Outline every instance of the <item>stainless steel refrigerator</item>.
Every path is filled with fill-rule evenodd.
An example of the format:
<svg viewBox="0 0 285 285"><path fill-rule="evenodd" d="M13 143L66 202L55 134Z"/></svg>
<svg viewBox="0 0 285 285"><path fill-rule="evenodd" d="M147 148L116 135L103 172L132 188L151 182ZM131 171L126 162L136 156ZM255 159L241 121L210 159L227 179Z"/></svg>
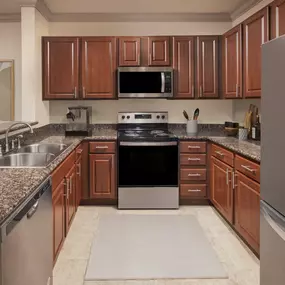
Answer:
<svg viewBox="0 0 285 285"><path fill-rule="evenodd" d="M261 153L261 221L260 258L260 279L260 285L285 285L285 36L279 38L267 43L262 46L262 93L261 106L262 124Z"/></svg>

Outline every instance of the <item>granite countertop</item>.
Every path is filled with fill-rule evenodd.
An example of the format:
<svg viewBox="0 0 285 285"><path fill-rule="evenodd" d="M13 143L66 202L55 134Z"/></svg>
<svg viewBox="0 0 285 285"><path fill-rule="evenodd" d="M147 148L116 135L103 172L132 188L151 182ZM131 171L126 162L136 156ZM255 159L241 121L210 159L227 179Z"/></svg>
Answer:
<svg viewBox="0 0 285 285"><path fill-rule="evenodd" d="M117 140L117 131L113 128L94 128L92 131L92 135L88 137L65 137L63 134L59 135L58 130L45 135L42 133L32 135L31 138L26 140L24 144L39 142L63 143L69 145L51 164L44 168L12 168L0 169L0 225L6 221L13 213L36 189L52 172L79 144L83 140ZM173 128L169 130L181 140L208 140L220 145L228 149L251 159L257 162L260 162L260 146L249 142L244 142L232 137L227 137L219 130L202 130L195 136L187 134L184 128Z"/></svg>

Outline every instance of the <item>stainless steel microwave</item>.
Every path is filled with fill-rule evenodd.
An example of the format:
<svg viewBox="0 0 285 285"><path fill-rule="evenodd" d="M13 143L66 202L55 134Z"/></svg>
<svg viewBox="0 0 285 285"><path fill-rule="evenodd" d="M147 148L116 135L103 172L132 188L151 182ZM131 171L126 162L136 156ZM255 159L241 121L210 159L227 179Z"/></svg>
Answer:
<svg viewBox="0 0 285 285"><path fill-rule="evenodd" d="M173 97L173 69L168 67L119 67L118 70L118 97L121 98L169 98Z"/></svg>

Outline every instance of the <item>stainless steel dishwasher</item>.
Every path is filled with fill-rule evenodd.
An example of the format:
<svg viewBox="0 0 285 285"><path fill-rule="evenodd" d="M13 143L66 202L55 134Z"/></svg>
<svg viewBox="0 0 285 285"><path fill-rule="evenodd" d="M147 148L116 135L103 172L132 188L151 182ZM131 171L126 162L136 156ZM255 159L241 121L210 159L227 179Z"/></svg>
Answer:
<svg viewBox="0 0 285 285"><path fill-rule="evenodd" d="M16 212L14 215L1 226L0 238L1 243L0 252L0 285L52 285L52 271L53 267L52 246L52 200L51 179L47 178L38 188Z"/></svg>

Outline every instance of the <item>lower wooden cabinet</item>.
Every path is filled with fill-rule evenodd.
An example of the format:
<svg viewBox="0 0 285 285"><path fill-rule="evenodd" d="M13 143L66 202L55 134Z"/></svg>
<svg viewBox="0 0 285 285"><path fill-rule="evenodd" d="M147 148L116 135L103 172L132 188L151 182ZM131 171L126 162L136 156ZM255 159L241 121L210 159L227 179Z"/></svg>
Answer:
<svg viewBox="0 0 285 285"><path fill-rule="evenodd" d="M65 238L65 185L64 178L59 185L53 190L52 198L53 206L53 258L54 262L55 262L62 246Z"/></svg>
<svg viewBox="0 0 285 285"><path fill-rule="evenodd" d="M239 172L238 171L236 175L235 198L235 228L253 248L257 252L259 252L260 236L260 184L255 182L251 179L247 177Z"/></svg>
<svg viewBox="0 0 285 285"><path fill-rule="evenodd" d="M76 198L75 196L76 202L76 209L77 209L80 203L82 195L82 185L83 183L82 176L83 178L82 174L83 156L81 155L76 162Z"/></svg>
<svg viewBox="0 0 285 285"><path fill-rule="evenodd" d="M211 201L215 206L227 220L231 223L233 222L233 190L231 178L233 172L233 168L213 157L211 157Z"/></svg>
<svg viewBox="0 0 285 285"><path fill-rule="evenodd" d="M107 153L100 154L89 154L90 170L90 194L91 198L108 199L115 199L115 184L116 186L115 177L115 154Z"/></svg>
<svg viewBox="0 0 285 285"><path fill-rule="evenodd" d="M68 174L67 173L65 184L66 182L66 229L66 233L68 232L75 214L76 210L76 172L75 165L73 165L71 169Z"/></svg>

